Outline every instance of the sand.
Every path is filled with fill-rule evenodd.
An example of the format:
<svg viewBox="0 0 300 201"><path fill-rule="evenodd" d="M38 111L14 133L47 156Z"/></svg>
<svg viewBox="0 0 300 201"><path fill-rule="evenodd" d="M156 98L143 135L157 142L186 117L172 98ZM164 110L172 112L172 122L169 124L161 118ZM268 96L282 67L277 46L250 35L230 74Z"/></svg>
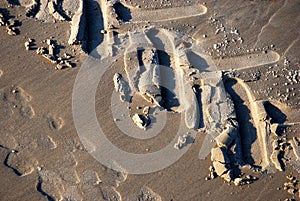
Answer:
<svg viewBox="0 0 300 201"><path fill-rule="evenodd" d="M105 1L79 0L27 1L0 1L1 20L0 25L0 60L0 123L0 154L2 161L0 176L0 200L110 200L122 201L143 200L270 200L299 199L300 159L300 135L299 96L300 90L299 47L299 0L248 2L234 1L170 1L152 2L135 0L127 1ZM106 138L105 145L93 131L95 125L100 126ZM110 143L124 151L122 156L104 148ZM87 110L78 103L93 104ZM107 160L103 165L97 155ZM96 118L82 120L77 116ZM78 96L77 88L85 91ZM96 94L90 99L90 90ZM85 71L90 68L94 75Z"/></svg>

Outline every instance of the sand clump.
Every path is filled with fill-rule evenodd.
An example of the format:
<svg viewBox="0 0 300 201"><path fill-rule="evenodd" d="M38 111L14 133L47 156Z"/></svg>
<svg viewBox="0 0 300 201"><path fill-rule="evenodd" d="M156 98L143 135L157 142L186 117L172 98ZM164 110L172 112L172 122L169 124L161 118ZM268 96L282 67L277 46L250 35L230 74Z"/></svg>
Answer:
<svg viewBox="0 0 300 201"><path fill-rule="evenodd" d="M28 39L24 44L25 48L27 51L31 50L33 45L34 45L34 39Z"/></svg>
<svg viewBox="0 0 300 201"><path fill-rule="evenodd" d="M129 83L132 93L139 92L145 100L155 104L160 107L162 103L160 84L159 60L158 62L157 54L151 43L144 33L137 32L130 35L131 43L132 45L127 48L127 52L124 57L125 69ZM146 50L138 50L143 47ZM142 65L138 65L141 61Z"/></svg>
<svg viewBox="0 0 300 201"><path fill-rule="evenodd" d="M19 32L18 28L17 28L19 23L17 22L19 21L15 20L9 16L6 16L4 13L0 12L0 26L4 26L8 35L13 36L17 35Z"/></svg>
<svg viewBox="0 0 300 201"><path fill-rule="evenodd" d="M138 89L139 91L146 100L152 103L155 103L159 107L162 103L161 91L160 86L160 78L159 65L156 51L152 49L146 49L142 54L142 59L145 70L144 71L140 76L139 82L138 85Z"/></svg>
<svg viewBox="0 0 300 201"><path fill-rule="evenodd" d="M291 175L287 175L286 177L287 181L283 184L283 190L287 191L294 199L297 195L300 197L299 187L298 187L299 182L297 178ZM286 200L289 199L288 197Z"/></svg>
<svg viewBox="0 0 300 201"><path fill-rule="evenodd" d="M131 99L130 93L130 89L127 83L124 79L122 75L118 73L116 73L113 78L115 89L115 91L120 93L120 100L123 101L130 101Z"/></svg>
<svg viewBox="0 0 300 201"><path fill-rule="evenodd" d="M74 64L69 60L74 57L67 53L65 53L61 56L57 54L58 50L58 46L57 41L50 39L48 39L44 41L48 47L48 48L41 46L43 47L38 47L36 48L35 39L28 39L24 44L26 50L29 51L35 49L36 49L36 52L37 55L41 55L44 59L51 63L56 65L54 69L59 70L67 68L73 68L74 66Z"/></svg>
<svg viewBox="0 0 300 201"><path fill-rule="evenodd" d="M160 194L155 193L153 190L146 186L142 187L139 194L138 195L138 199L136 200L141 201L162 201L162 198L158 195Z"/></svg>
<svg viewBox="0 0 300 201"><path fill-rule="evenodd" d="M153 45L150 39L144 31L131 33L129 35L130 44L126 49L124 59L125 69L129 86L131 94L132 97L136 93L140 94L145 100L159 107L165 107L161 91L161 79L164 79L164 75L160 73L161 69L160 63L158 59L157 51ZM180 101L180 108L177 112L183 112L185 115L185 122L188 128L197 130L199 122L199 111L195 93L193 90L193 86L190 81L195 73L192 73L187 69L192 68L189 64L185 55L185 50L180 46L173 50L175 55L183 55L179 58L176 58L174 66L176 74L175 81L178 88L174 91ZM121 87L120 77L118 73L114 79L115 84L115 88L124 88L120 93L121 97L124 96L124 92L125 87ZM172 40L178 40L170 35L165 35ZM117 84L118 78L119 80L119 84Z"/></svg>
<svg viewBox="0 0 300 201"><path fill-rule="evenodd" d="M211 156L212 166L210 169L210 173L209 178L214 178L218 176L222 177L225 181L230 182L235 180L232 164L238 164L243 165L242 156L242 149L239 132L238 133L239 126L236 115L233 102L230 96L226 92L223 85L223 76L221 71L215 72L205 73L202 90L203 90L202 95L203 112L205 116L205 121L206 129L210 130L208 134L213 137L213 141L207 144L213 148L203 147L207 149L211 149ZM213 89L216 91L214 95L212 93ZM202 158L201 153L201 149L199 157ZM213 147L215 143L218 147ZM229 157L229 153L231 153L231 157Z"/></svg>
<svg viewBox="0 0 300 201"><path fill-rule="evenodd" d="M64 1L56 1L52 0L48 2L44 1L33 0L31 1L20 1L19 4L27 9L25 16L35 18L43 22L51 22L56 23L56 21L70 21L70 34L68 42L69 45L78 44L82 44L85 39L85 30L86 26L85 15L85 3L83 0L69 1L70 0ZM8 24L3 16L2 17L3 25L7 25L7 32L11 35L16 35L18 31L14 25ZM47 60L52 58L46 56Z"/></svg>
<svg viewBox="0 0 300 201"><path fill-rule="evenodd" d="M266 172L274 172L276 169L283 172L284 166L282 158L287 147L286 139L279 136L278 131L279 124L273 123L266 109L269 103L266 101L255 101L251 93L247 88L244 83L240 83L246 88L249 98L250 107L252 107L252 111L256 111L253 117L255 127L256 125L259 140L254 143L253 147L257 147L260 151L255 151L252 155L254 163L243 160L241 141L242 139L244 145L246 141L240 137L238 119L235 114L234 108L221 111L223 107L219 107L221 114L227 113L227 119L222 120L224 127L219 129L218 134L215 134L214 140L219 148L223 148L223 152L216 152L217 148L213 148L211 153L212 157L211 159L213 163L213 171L210 170L210 176L214 172L223 178L227 181L235 181L236 184L243 183L241 179L234 178L231 165L237 162L242 167L246 164L255 165L260 168L261 171ZM216 113L214 106L209 107L207 113L205 112L207 106L204 106L204 112L208 117L208 122L214 123L219 117L212 115ZM221 156L228 156L228 152L229 150L234 152L234 157L230 160L222 158ZM213 81L213 79L208 79L207 83L219 83L220 86L221 81ZM230 149L235 143L234 150ZM206 93L204 90L204 97L207 97ZM256 161L260 161L260 163L255 163ZM224 93L223 97L227 97ZM252 169L257 170L257 167Z"/></svg>
<svg viewBox="0 0 300 201"><path fill-rule="evenodd" d="M140 128L146 130L147 126L149 126L151 122L150 118L148 116L144 115L140 115L136 113L136 115L135 113L132 117L133 122Z"/></svg>
<svg viewBox="0 0 300 201"><path fill-rule="evenodd" d="M188 135L184 134L183 136L179 136L177 141L174 145L175 150L176 149L180 149L183 148L186 144L187 143L187 139Z"/></svg>

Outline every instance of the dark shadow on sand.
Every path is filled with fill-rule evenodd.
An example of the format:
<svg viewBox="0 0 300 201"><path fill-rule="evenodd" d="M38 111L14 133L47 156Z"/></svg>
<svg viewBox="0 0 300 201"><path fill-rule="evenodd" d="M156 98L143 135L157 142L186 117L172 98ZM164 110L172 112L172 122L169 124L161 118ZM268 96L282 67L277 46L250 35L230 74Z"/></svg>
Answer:
<svg viewBox="0 0 300 201"><path fill-rule="evenodd" d="M194 86L196 91L196 94L195 92L197 99L198 106L199 112L199 124L198 128L204 128L204 122L203 111L201 93L202 95L202 88L201 90L200 86Z"/></svg>
<svg viewBox="0 0 300 201"><path fill-rule="evenodd" d="M71 21L71 18L67 15L63 9L62 2L63 4L63 0L58 0L57 3L56 7L56 11L67 21Z"/></svg>
<svg viewBox="0 0 300 201"><path fill-rule="evenodd" d="M174 107L178 107L179 106L179 102L174 92L175 88L175 74L172 68L171 67L171 59L167 52L160 50L157 51L160 65L161 92L164 104L163 107L169 111L171 111L173 106Z"/></svg>
<svg viewBox="0 0 300 201"><path fill-rule="evenodd" d="M255 164L254 163L254 160L251 154L251 147L257 138L257 130L250 120L251 120L251 114L250 110L245 103L245 101L249 101L241 98L239 94L233 88L233 86L237 83L236 80L230 78L225 81L224 85L227 92L231 97L233 101L236 113L238 124L239 122L239 131L241 140L242 150L243 160L247 163L251 165Z"/></svg>
<svg viewBox="0 0 300 201"><path fill-rule="evenodd" d="M207 72L207 70L206 70L209 66L205 60L206 59L204 59L192 51L188 51L187 54L188 60L192 66L199 70L200 74L202 72Z"/></svg>
<svg viewBox="0 0 300 201"><path fill-rule="evenodd" d="M36 187L37 191L47 198L48 201L55 201L55 199L51 196L44 192L42 188L42 182L40 177L38 183Z"/></svg>
<svg viewBox="0 0 300 201"><path fill-rule="evenodd" d="M97 51L93 51L93 50L97 48L103 41L104 39L104 35L99 32L104 29L103 16L100 6L98 2L93 0L85 0L85 4L86 22L86 33L85 37L87 42L86 46L85 50L86 48L87 53L89 53L93 52L93 54L97 54ZM99 55L95 55L96 58L100 57Z"/></svg>
<svg viewBox="0 0 300 201"><path fill-rule="evenodd" d="M8 3L12 5L16 5L19 6L20 4L19 0L8 0Z"/></svg>
<svg viewBox="0 0 300 201"><path fill-rule="evenodd" d="M117 15L117 19L122 22L129 22L132 18L130 9L124 6L121 2L116 2L118 3L115 3L113 7L114 7L115 10Z"/></svg>
<svg viewBox="0 0 300 201"><path fill-rule="evenodd" d="M271 122L270 122L271 124L276 123L282 124L286 121L287 117L281 110L269 102L268 101L264 103L264 106L268 115L269 118L271 118Z"/></svg>
<svg viewBox="0 0 300 201"><path fill-rule="evenodd" d="M22 176L22 174L16 169L8 164L8 159L10 155L11 154L13 153L9 153L9 155L8 153L4 161L4 165L9 168L13 170L14 173L18 176Z"/></svg>

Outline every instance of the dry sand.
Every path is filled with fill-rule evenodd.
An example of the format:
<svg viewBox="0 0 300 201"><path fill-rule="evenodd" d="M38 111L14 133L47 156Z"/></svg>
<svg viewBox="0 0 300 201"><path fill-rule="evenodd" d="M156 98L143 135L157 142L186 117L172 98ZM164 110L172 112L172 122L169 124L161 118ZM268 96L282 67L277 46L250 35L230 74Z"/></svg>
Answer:
<svg viewBox="0 0 300 201"><path fill-rule="evenodd" d="M143 201L254 200L300 200L299 184L300 174L300 83L299 45L300 21L299 16L300 0L272 1L183 1L165 0L158 2L134 0L125 1L61 0L2 0L0 4L0 48L0 130L0 157L2 161L0 168L0 200L88 200ZM188 151L172 165L159 171L146 174L133 174L108 168L96 160L89 152L98 149L94 141L80 139L75 126L76 122L73 118L72 99L74 83L79 72L86 64L86 57L96 63L110 57L108 68L97 88L95 100L96 116L108 140L124 151L141 154L154 153L170 144L174 152ZM128 136L121 129L126 126L132 134ZM185 127L176 137L181 121ZM116 101L119 109L113 111L112 106ZM123 38L129 39L127 44L121 44ZM161 161L152 161L154 166ZM152 131L160 133L152 136Z"/></svg>

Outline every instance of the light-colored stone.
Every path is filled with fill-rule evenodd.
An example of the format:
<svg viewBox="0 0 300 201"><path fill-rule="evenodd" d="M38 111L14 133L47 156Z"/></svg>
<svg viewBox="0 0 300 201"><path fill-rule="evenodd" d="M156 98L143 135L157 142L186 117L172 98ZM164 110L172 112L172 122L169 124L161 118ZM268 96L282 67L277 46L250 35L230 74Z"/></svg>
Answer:
<svg viewBox="0 0 300 201"><path fill-rule="evenodd" d="M223 83L222 80L222 72L220 71L215 71L211 72L202 72L201 74L203 78L204 85L209 85L214 87L218 86Z"/></svg>
<svg viewBox="0 0 300 201"><path fill-rule="evenodd" d="M17 35L16 34L16 31L14 29L7 27L6 30L8 35L13 36Z"/></svg>
<svg viewBox="0 0 300 201"><path fill-rule="evenodd" d="M25 48L27 51L30 50L30 42L26 41L24 44Z"/></svg>
<svg viewBox="0 0 300 201"><path fill-rule="evenodd" d="M132 118L133 122L140 128L145 130L148 125L150 124L150 120L148 116L136 114L134 114Z"/></svg>
<svg viewBox="0 0 300 201"><path fill-rule="evenodd" d="M236 138L237 136L237 129L231 125L232 124L227 123L224 130L223 131L219 136L214 139L219 147L225 146L224 147L228 148Z"/></svg>
<svg viewBox="0 0 300 201"><path fill-rule="evenodd" d="M228 120L229 119L231 119L231 121L236 118L236 114L233 102L230 96L228 94L226 98L227 99L220 100L224 102L222 102L218 104L221 116L221 121L224 122ZM236 122L235 124L237 125L238 123Z"/></svg>
<svg viewBox="0 0 300 201"><path fill-rule="evenodd" d="M114 83L115 91L120 93L120 99L122 102L125 101L129 102L131 98L130 92L131 93L129 86L125 80L124 79L122 75L118 73L116 73L113 78Z"/></svg>
<svg viewBox="0 0 300 201"><path fill-rule="evenodd" d="M227 155L226 150L224 147L216 147L211 150L211 161L215 161L218 162L225 164L229 164L230 162L230 161Z"/></svg>
<svg viewBox="0 0 300 201"><path fill-rule="evenodd" d="M46 54L46 48L42 47L39 47L36 51L37 54L41 55Z"/></svg>
<svg viewBox="0 0 300 201"><path fill-rule="evenodd" d="M84 39L86 23L86 18L84 10L84 1L79 1L79 5L78 10L77 10L72 18L71 25L71 31L70 36L68 42L69 45L78 44L82 43L83 39Z"/></svg>
<svg viewBox="0 0 300 201"><path fill-rule="evenodd" d="M222 175L221 174L221 178L222 178L227 182L231 182L233 179L233 172L230 168L227 172Z"/></svg>
<svg viewBox="0 0 300 201"><path fill-rule="evenodd" d="M216 173L219 177L220 176L226 173L229 169L228 164L224 164L216 161L213 161L213 165Z"/></svg>
<svg viewBox="0 0 300 201"><path fill-rule="evenodd" d="M234 181L234 185L237 186L243 185L243 179L241 178L235 178Z"/></svg>
<svg viewBox="0 0 300 201"><path fill-rule="evenodd" d="M139 91L146 100L150 102L154 103L159 106L161 106L162 100L161 92L160 87L160 73L159 68L158 57L157 53L155 49L145 49L142 56L142 61L144 65L143 68L145 68L145 70L140 76L139 82L138 83L138 87Z"/></svg>
<svg viewBox="0 0 300 201"><path fill-rule="evenodd" d="M54 3L55 2L52 1L48 2L48 8L50 13L52 14L56 12Z"/></svg>
<svg viewBox="0 0 300 201"><path fill-rule="evenodd" d="M281 124L273 123L275 124L271 124L270 129L272 133L278 136L278 129L280 125Z"/></svg>
<svg viewBox="0 0 300 201"><path fill-rule="evenodd" d="M57 62L54 56L49 54L42 54L43 57L50 62L54 64L58 63Z"/></svg>
<svg viewBox="0 0 300 201"><path fill-rule="evenodd" d="M186 145L187 141L188 135L184 134L183 136L179 136L177 142L176 144L175 142L174 148L176 149L180 149L184 147Z"/></svg>
<svg viewBox="0 0 300 201"><path fill-rule="evenodd" d="M65 66L69 68L73 68L73 67L72 63L68 61L64 61Z"/></svg>
<svg viewBox="0 0 300 201"><path fill-rule="evenodd" d="M145 115L148 115L150 110L150 108L151 107L148 106L144 107L143 112Z"/></svg>
<svg viewBox="0 0 300 201"><path fill-rule="evenodd" d="M272 154L271 154L270 158L276 169L280 171L283 171L283 169L281 165L279 160L281 159L279 159L280 155L280 150L273 150Z"/></svg>
<svg viewBox="0 0 300 201"><path fill-rule="evenodd" d="M292 141L291 139L289 142L293 150L294 155L295 155L298 160L300 159L300 147L299 143L298 138L294 137Z"/></svg>
<svg viewBox="0 0 300 201"><path fill-rule="evenodd" d="M51 39L47 39L46 42L46 44L50 46L51 44L52 46L53 42Z"/></svg>
<svg viewBox="0 0 300 201"><path fill-rule="evenodd" d="M201 87L202 91L201 95L201 99L202 103L204 106L210 104L212 100L211 101L212 91L213 88L212 87L208 85L205 85Z"/></svg>
<svg viewBox="0 0 300 201"><path fill-rule="evenodd" d="M53 44L49 45L49 55L54 55L55 46L56 45Z"/></svg>

